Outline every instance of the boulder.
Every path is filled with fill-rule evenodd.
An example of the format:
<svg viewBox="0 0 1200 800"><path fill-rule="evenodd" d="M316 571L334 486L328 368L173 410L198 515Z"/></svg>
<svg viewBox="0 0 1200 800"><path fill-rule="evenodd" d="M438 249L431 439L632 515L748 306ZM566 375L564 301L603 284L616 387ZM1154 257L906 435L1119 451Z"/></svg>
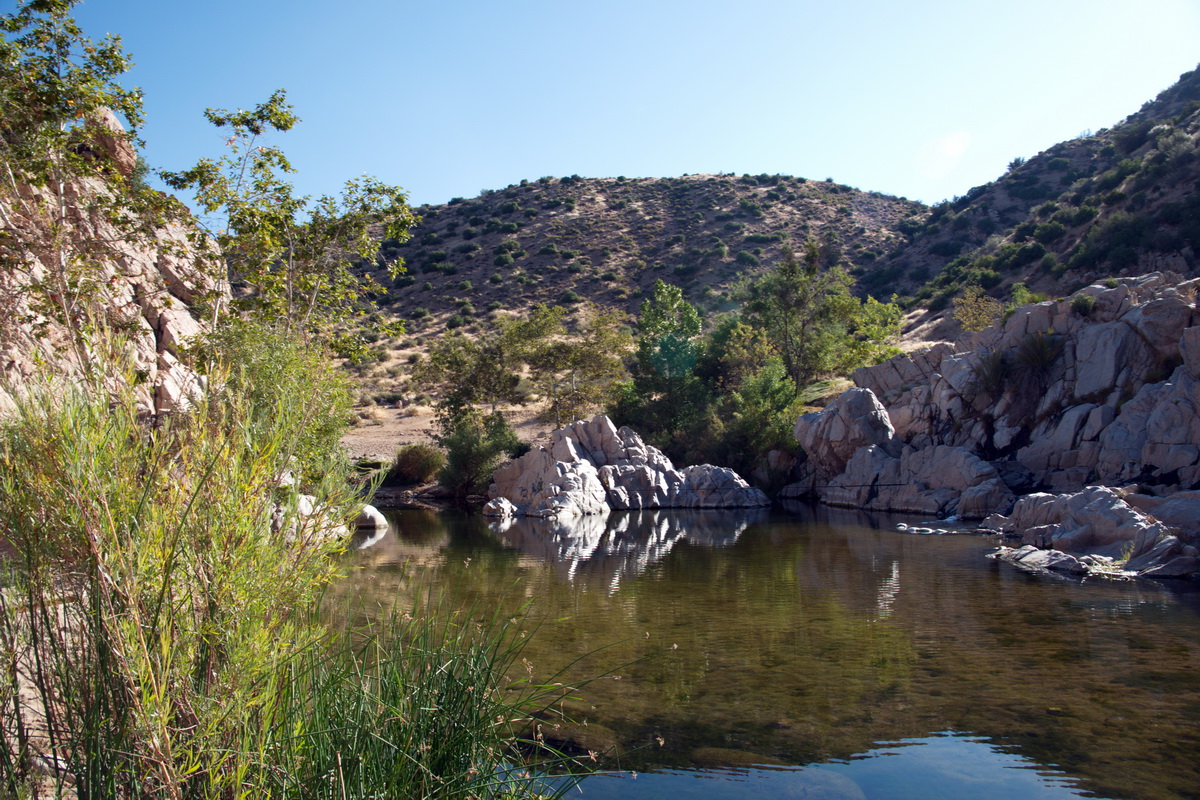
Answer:
<svg viewBox="0 0 1200 800"><path fill-rule="evenodd" d="M1116 557L1136 557L1147 551L1169 533L1166 527L1128 504L1113 490L1106 487L1093 486L1076 493L1057 495L1041 493L1028 495L1016 501L1009 523L1020 533L1025 544L1079 554L1085 553Z"/></svg>
<svg viewBox="0 0 1200 800"><path fill-rule="evenodd" d="M826 504L843 507L938 516L956 515L971 519L982 519L994 513L1008 511L1014 500L1014 496L993 466L962 448L942 445L923 449L904 447L899 458L892 457L880 446L866 446L854 454L844 472L831 480L821 498Z"/></svg>
<svg viewBox="0 0 1200 800"><path fill-rule="evenodd" d="M388 520L374 505L366 504L362 509L354 521L353 528L356 533L373 533L381 530L386 531L388 528Z"/></svg>
<svg viewBox="0 0 1200 800"><path fill-rule="evenodd" d="M887 412L871 390L858 388L848 390L823 410L802 415L795 424L793 432L796 439L820 474L831 476L841 473L850 459L860 447L879 446L889 454L898 455L899 443Z"/></svg>
<svg viewBox="0 0 1200 800"><path fill-rule="evenodd" d="M1122 385L1134 377L1140 378L1155 360L1155 352L1138 333L1134 326L1122 320L1085 327L1078 335L1075 342L1076 379L1074 389L1074 397L1078 399L1104 394Z"/></svg>
<svg viewBox="0 0 1200 800"><path fill-rule="evenodd" d="M664 454L644 442L630 428L617 429L607 417L600 415L589 421L579 421L554 433L548 445L535 449L495 471L488 497L508 499L518 515L565 518L607 513L613 509L758 507L771 504L768 498L730 470L705 464L678 471Z"/></svg>

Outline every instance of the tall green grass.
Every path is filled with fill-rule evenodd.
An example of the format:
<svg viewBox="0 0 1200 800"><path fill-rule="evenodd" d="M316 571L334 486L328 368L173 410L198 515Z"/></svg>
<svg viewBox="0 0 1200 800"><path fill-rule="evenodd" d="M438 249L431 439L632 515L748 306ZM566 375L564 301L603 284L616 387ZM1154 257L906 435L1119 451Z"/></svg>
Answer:
<svg viewBox="0 0 1200 800"><path fill-rule="evenodd" d="M17 393L16 409L0 423L0 538L6 551L0 597L0 797L165 798L314 797L478 797L539 792L535 777L524 783L496 777L513 757L505 742L531 696L513 697L499 690L513 640L507 631L457 618L418 613L399 629L380 629L367 636L327 631L314 614L323 591L338 575L347 522L359 503L325 414L334 384L327 362L265 331L223 351L215 363L243 365L211 370L209 397L187 413L151 421L139 417L132 392L88 390L47 381ZM296 491L279 479L289 469L301 471L301 489L316 498L316 513L301 515ZM267 370L244 356L247 346L276 353Z"/></svg>

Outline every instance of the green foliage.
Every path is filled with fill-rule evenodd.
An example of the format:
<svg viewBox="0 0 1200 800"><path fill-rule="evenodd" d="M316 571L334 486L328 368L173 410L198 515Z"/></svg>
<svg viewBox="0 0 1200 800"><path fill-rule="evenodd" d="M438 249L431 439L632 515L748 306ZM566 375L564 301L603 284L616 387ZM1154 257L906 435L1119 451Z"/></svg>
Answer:
<svg viewBox="0 0 1200 800"><path fill-rule="evenodd" d="M639 334L637 346L638 363L642 374L648 377L659 376L668 381L687 374L695 364L698 354L695 338L700 335L701 325L699 314L693 306L684 300L681 288L657 280L651 295L641 305L638 326Z"/></svg>
<svg viewBox="0 0 1200 800"><path fill-rule="evenodd" d="M982 351L977 361L971 365L978 391L993 398L998 397L1006 387L1011 373L1011 366L1005 352L998 350Z"/></svg>
<svg viewBox="0 0 1200 800"><path fill-rule="evenodd" d="M433 479L445 465L446 457L438 448L422 443L406 444L399 448L384 482L405 485L424 484Z"/></svg>
<svg viewBox="0 0 1200 800"><path fill-rule="evenodd" d="M620 311L586 307L576 335L568 335L565 329L563 309L538 306L526 320L512 323L518 335L532 344L526 351L525 362L530 370L530 379L546 401L541 417L560 427L582 417L590 410L602 405L609 400L615 384L627 376L624 361L632 346L632 339L623 325L624 316Z"/></svg>
<svg viewBox="0 0 1200 800"><path fill-rule="evenodd" d="M1036 240L1043 244L1049 244L1058 239L1065 233L1066 227L1061 223L1054 221L1039 223L1035 229L1033 235Z"/></svg>
<svg viewBox="0 0 1200 800"><path fill-rule="evenodd" d="M313 643L317 634L302 617L340 568L331 556L343 546L332 534L357 510L356 495L345 483L345 458L334 456L320 465L299 444L326 439L303 432L325 400L321 376L309 382L290 373L285 386L264 385L275 373L254 368L235 372L235 381L220 381L221 368L213 367L211 396L189 412L151 428L140 421L132 391L116 395L48 385L30 386L0 427L0 535L18 556L0 600L0 668L7 677L26 670L40 705L52 715L53 738L30 741L8 733L46 724L1 687L1 794L15 797L38 761L61 766L49 780L56 795L69 782L80 797L230 796L248 789L242 783L262 756L254 732L275 706L279 666ZM315 514L300 514L300 498L280 480L295 456L307 461L304 490L317 498Z"/></svg>
<svg viewBox="0 0 1200 800"><path fill-rule="evenodd" d="M435 438L446 453L446 461L438 474L438 482L446 490L459 497L485 493L492 475L505 457L515 453L522 446L512 429L498 412L485 417L469 412L458 415Z"/></svg>
<svg viewBox="0 0 1200 800"><path fill-rule="evenodd" d="M1047 299L1045 295L1031 292L1023 282L1017 282L1012 285L1010 292L1010 301L1005 311L1010 311L1018 307L1035 303L1041 302Z"/></svg>
<svg viewBox="0 0 1200 800"><path fill-rule="evenodd" d="M202 158L193 168L180 172L164 172L162 178L175 189L195 189L197 201L207 215L222 215L211 230L233 277L252 289L252 293L238 302L242 309L269 320L280 320L289 332L329 338L338 327L351 320L366 321L358 300L367 291L382 291L378 285L353 267L360 261L375 262L381 241L371 232L382 224L385 238L403 243L416 219L407 204L404 191L367 177L347 181L339 198L324 196L315 200L294 194L294 187L284 177L295 170L280 149L262 142L268 131L287 132L299 122L281 89L252 110L207 109L204 116L217 128L229 128L228 153L217 159ZM404 266L398 259L388 267L393 279Z"/></svg>
<svg viewBox="0 0 1200 800"><path fill-rule="evenodd" d="M808 240L802 261L789 249L785 250L783 259L770 271L748 285L745 290L744 319L763 331L781 358L794 384L801 388L822 375L845 372L886 355L893 339L898 335L901 313L897 306L874 301L860 302L849 292L854 280L839 266L822 269L820 252L815 242Z"/></svg>
<svg viewBox="0 0 1200 800"><path fill-rule="evenodd" d="M523 670L522 655L529 638L520 630L522 617L511 618L498 609L451 610L437 600L425 600L402 612L397 608L378 631L345 631L332 635L327 646L334 656L310 650L287 666L275 715L263 732L263 749L272 756L255 771L260 796L343 800L375 798L559 798L572 789L585 768L542 742L521 734L531 717L552 714L568 688L556 682L514 685L507 676Z"/></svg>
<svg viewBox="0 0 1200 800"><path fill-rule="evenodd" d="M974 332L982 330L998 321L1004 310L1003 304L985 294L981 286L976 285L966 286L960 297L954 298L954 317L964 331Z"/></svg>
<svg viewBox="0 0 1200 800"><path fill-rule="evenodd" d="M1096 303L1096 296L1079 294L1072 298L1070 306L1072 311L1077 314L1084 317L1090 317L1094 310Z"/></svg>
<svg viewBox="0 0 1200 800"><path fill-rule="evenodd" d="M207 369L213 393L243 403L245 415L241 422L250 436L265 436L270 431L281 427L292 432L287 447L303 476L314 477L343 456L339 440L351 424L353 399L347 377L334 365L329 352L318 343L296 338L280 326L265 325L251 320L231 320L198 348L197 355Z"/></svg>
<svg viewBox="0 0 1200 800"><path fill-rule="evenodd" d="M1054 365L1064 350L1064 338L1049 332L1038 332L1026 336L1019 344L1013 355L1015 371L1028 381L1040 386L1047 380Z"/></svg>

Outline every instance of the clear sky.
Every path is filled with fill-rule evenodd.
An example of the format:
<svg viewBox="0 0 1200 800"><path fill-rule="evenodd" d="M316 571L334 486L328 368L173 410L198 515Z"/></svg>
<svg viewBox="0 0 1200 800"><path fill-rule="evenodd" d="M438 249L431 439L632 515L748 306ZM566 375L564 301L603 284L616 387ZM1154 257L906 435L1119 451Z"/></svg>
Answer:
<svg viewBox="0 0 1200 800"><path fill-rule="evenodd" d="M205 107L250 107L282 87L304 123L276 140L301 170L295 183L306 194L334 193L346 179L366 173L408 189L413 204L438 203L540 176L676 176L687 173L784 173L936 202L998 177L1012 157L1033 155L1056 142L1119 122L1200 62L1200 0L605 0L341 0L83 0L74 14L91 37L119 33L137 63L128 80L146 90L146 157L154 168L180 169L221 150L222 138L201 116ZM15 9L15 0L0 0L3 11Z"/></svg>

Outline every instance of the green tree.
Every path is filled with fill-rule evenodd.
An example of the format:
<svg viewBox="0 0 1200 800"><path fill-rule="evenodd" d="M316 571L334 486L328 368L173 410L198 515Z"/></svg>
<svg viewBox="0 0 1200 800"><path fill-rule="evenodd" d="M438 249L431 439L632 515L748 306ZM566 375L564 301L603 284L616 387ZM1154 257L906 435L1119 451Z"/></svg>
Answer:
<svg viewBox="0 0 1200 800"><path fill-rule="evenodd" d="M368 177L347 181L339 197L323 196L316 200L298 195L285 176L295 171L281 149L262 141L267 132L287 132L299 122L282 89L276 91L263 103L250 110L207 109L204 116L218 128L230 128L226 154L216 159L204 158L187 171L163 173L163 179L175 189L194 189L201 208L218 221L209 227L230 268L231 276L253 290L241 303L243 308L268 319L280 320L288 332L318 335L334 343L342 354L349 354L363 342L335 334L349 321L363 322L366 312L359 300L366 291L383 291L376 282L355 267L362 262L374 263L382 239L403 243L409 236L409 229L416 221L403 190ZM404 269L399 258L388 266L392 278ZM372 235L382 225L382 237Z"/></svg>
<svg viewBox="0 0 1200 800"><path fill-rule="evenodd" d="M617 423L631 426L674 459L685 458L696 434L706 426L712 401L712 391L694 371L703 354L703 343L700 338L701 320L695 308L683 298L681 289L656 281L652 296L642 303L638 322L637 363L633 380L618 387L608 411Z"/></svg>
<svg viewBox="0 0 1200 800"><path fill-rule="evenodd" d="M821 375L844 372L887 355L892 341L899 333L900 312L893 304L880 303L869 298L865 304L850 294L854 279L839 265L821 268L821 251L814 241L808 240L801 260L789 248L771 271L749 284L745 291L744 320L763 331L782 359L788 374L797 388L805 386Z"/></svg>
<svg viewBox="0 0 1200 800"><path fill-rule="evenodd" d="M523 398L517 391L519 383L520 354L513 351L500 331L494 329L483 336L475 338L459 333L449 333L431 347L427 358L418 364L413 374L417 381L441 394L437 406L438 426L445 432L453 429L460 420L472 414L478 405L490 405L494 414L499 404L520 402Z"/></svg>
<svg viewBox="0 0 1200 800"><path fill-rule="evenodd" d="M555 336L542 338L526 357L533 381L546 401L543 418L554 423L556 428L582 417L589 411L604 404L610 396L615 385L627 375L624 358L632 348L632 340L623 325L624 317L621 311L589 307L577 335L567 335L563 328ZM557 313L561 320L562 308L538 309L534 313Z"/></svg>
<svg viewBox="0 0 1200 800"><path fill-rule="evenodd" d="M688 375L696 363L699 353L697 338L701 331L701 320L694 306L684 300L681 288L657 280L651 297L641 303L638 325L637 356L640 370L644 376L657 375L669 381Z"/></svg>

